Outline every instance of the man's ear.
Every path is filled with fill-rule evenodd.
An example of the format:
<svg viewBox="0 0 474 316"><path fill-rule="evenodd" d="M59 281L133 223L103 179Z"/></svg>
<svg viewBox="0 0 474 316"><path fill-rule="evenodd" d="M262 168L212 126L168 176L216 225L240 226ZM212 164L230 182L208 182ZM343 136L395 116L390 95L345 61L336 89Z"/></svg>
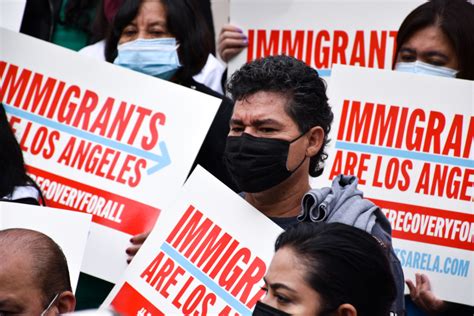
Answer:
<svg viewBox="0 0 474 316"><path fill-rule="evenodd" d="M74 295L71 291L65 291L60 294L58 298L57 305L59 313L60 314L73 312L75 310L76 300L75 296Z"/></svg>
<svg viewBox="0 0 474 316"><path fill-rule="evenodd" d="M316 155L319 151L323 145L324 141L324 130L319 126L315 126L308 131L308 140L309 142L308 147L306 150L306 156L308 157L312 157Z"/></svg>
<svg viewBox="0 0 474 316"><path fill-rule="evenodd" d="M357 316L357 312L354 306L350 304L346 303L339 306L335 313L335 315L342 316Z"/></svg>

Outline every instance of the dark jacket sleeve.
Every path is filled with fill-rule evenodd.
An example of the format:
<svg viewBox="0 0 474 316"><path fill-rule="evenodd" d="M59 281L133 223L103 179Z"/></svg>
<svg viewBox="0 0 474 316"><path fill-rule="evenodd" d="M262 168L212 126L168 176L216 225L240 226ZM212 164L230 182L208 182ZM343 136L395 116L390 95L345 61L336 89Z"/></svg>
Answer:
<svg viewBox="0 0 474 316"><path fill-rule="evenodd" d="M57 16L58 16L61 5L61 0L27 0L20 30L20 32L46 41L51 41L54 28L54 24Z"/></svg>
<svg viewBox="0 0 474 316"><path fill-rule="evenodd" d="M199 164L234 191L239 192L237 187L231 177L224 160L224 154L227 137L229 130L229 124L233 109L233 102L228 98L193 80L189 82L183 83L182 85L195 88L198 91L222 99L221 103L214 119L206 136L198 154L193 164L192 171L198 163Z"/></svg>

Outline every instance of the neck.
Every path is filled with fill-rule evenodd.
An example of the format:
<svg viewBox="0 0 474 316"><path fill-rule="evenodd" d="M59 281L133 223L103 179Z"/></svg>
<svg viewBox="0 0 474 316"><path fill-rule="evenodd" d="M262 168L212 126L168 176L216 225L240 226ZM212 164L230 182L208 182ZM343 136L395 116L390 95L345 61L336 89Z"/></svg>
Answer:
<svg viewBox="0 0 474 316"><path fill-rule="evenodd" d="M256 208L261 212L268 217L291 217L299 215L301 210L301 202L303 197L310 189L308 174L305 172L301 175L294 174L280 184L265 191L254 193L246 193L245 197L246 201Z"/></svg>

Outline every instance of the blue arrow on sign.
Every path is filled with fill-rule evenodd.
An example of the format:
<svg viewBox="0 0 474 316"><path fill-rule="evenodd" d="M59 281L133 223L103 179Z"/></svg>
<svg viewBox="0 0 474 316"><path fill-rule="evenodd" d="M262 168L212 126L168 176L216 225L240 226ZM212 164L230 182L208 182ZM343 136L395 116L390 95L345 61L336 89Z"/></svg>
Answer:
<svg viewBox="0 0 474 316"><path fill-rule="evenodd" d="M171 164L171 159L167 149L166 143L162 141L158 143L162 155L158 155L151 152L136 148L132 146L102 137L80 129L59 123L54 121L17 108L3 103L6 112L12 115L58 130L72 135L78 137L124 152L153 161L156 164L147 170L147 174L150 175L157 172L162 169Z"/></svg>

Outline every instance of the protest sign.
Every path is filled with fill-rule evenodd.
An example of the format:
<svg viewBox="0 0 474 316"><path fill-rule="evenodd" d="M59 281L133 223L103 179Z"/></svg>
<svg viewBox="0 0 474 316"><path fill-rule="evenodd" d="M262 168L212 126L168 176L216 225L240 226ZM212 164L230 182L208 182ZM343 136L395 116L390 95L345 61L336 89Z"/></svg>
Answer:
<svg viewBox="0 0 474 316"><path fill-rule="evenodd" d="M404 18L424 0L367 0L363 1L343 0L230 0L230 12L231 24L238 26L248 38L248 47L229 63L229 76L245 62L271 55L284 54L296 57L317 70L322 77L330 77L332 64L345 64L372 68L391 69L395 46L397 31Z"/></svg>
<svg viewBox="0 0 474 316"><path fill-rule="evenodd" d="M378 204L392 225L393 245L404 269L405 277L413 279L416 272L426 273L432 282L436 295L446 300L473 305L474 301L474 256L474 211L473 207L474 187L474 159L473 150L474 128L474 85L472 81L345 66L334 66L328 95L334 114L334 121L330 135L331 141L328 151L329 157L322 177L314 180L313 186L327 184L340 173L357 175L363 195Z"/></svg>
<svg viewBox="0 0 474 316"><path fill-rule="evenodd" d="M21 228L34 230L42 233L48 236L56 242L61 248L67 260L69 271L72 289L76 289L81 266L91 223L92 216L87 214L31 205L8 202L0 202L0 230L15 228Z"/></svg>
<svg viewBox="0 0 474 316"><path fill-rule="evenodd" d="M123 315L165 315L178 314L193 315L202 314L221 315L250 314L255 304L265 293L260 287L268 265L273 255L274 243L282 229L267 218L199 166L189 178L175 203L164 211L152 232L121 280L117 284L104 303L103 307L111 306Z"/></svg>
<svg viewBox="0 0 474 316"><path fill-rule="evenodd" d="M0 0L0 27L6 28L15 31L19 31L21 24L26 3L26 0Z"/></svg>
<svg viewBox="0 0 474 316"><path fill-rule="evenodd" d="M113 283L127 267L125 250L132 235L151 230L162 208L170 202L183 184L221 101L220 100L174 84L111 64L95 60L46 42L5 30L0 30L0 99L10 117L10 123L23 150L29 173L41 188L49 206L94 214L92 228L82 271Z"/></svg>

